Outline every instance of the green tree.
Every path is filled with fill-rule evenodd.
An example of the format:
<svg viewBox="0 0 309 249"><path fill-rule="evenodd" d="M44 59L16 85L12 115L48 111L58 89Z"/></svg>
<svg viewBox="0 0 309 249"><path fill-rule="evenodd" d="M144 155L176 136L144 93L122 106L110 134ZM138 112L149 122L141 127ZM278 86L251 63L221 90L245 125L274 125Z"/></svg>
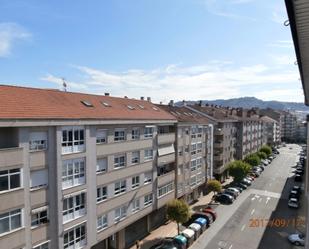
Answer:
<svg viewBox="0 0 309 249"><path fill-rule="evenodd" d="M270 146L265 145L261 147L263 148L260 149L260 152L262 152L266 153L267 157L271 155L272 154L272 150Z"/></svg>
<svg viewBox="0 0 309 249"><path fill-rule="evenodd" d="M260 157L256 154L251 154L247 156L246 156L244 160L244 161L252 166L258 166L261 162L261 161Z"/></svg>
<svg viewBox="0 0 309 249"><path fill-rule="evenodd" d="M167 203L167 210L166 208L167 213L167 217L168 219L176 222L177 223L178 235L180 232L179 223L183 223L187 222L190 218L191 217L190 210L188 205L185 201L176 199L174 199Z"/></svg>
<svg viewBox="0 0 309 249"><path fill-rule="evenodd" d="M258 156L262 161L262 159L266 159L267 158L267 154L264 152L260 151L255 154Z"/></svg>
<svg viewBox="0 0 309 249"><path fill-rule="evenodd" d="M214 193L221 192L222 188L222 187L221 183L217 180L213 179L214 180L210 180L208 181L206 186L207 188L210 192L213 191Z"/></svg>
<svg viewBox="0 0 309 249"><path fill-rule="evenodd" d="M229 174L234 177L234 181L238 182L242 180L249 172L251 170L251 166L247 163L240 160L236 160L238 161L231 162L228 167L229 171Z"/></svg>

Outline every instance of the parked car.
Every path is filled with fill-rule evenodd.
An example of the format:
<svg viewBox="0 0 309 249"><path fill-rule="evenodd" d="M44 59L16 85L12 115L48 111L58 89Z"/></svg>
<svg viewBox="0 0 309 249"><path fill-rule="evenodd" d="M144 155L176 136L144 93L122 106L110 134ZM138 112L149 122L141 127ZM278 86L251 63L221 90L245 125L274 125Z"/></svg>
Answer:
<svg viewBox="0 0 309 249"><path fill-rule="evenodd" d="M174 239L175 238L170 238L168 237L161 240L161 241L154 245L149 248L151 249L178 249L180 248L177 243Z"/></svg>
<svg viewBox="0 0 309 249"><path fill-rule="evenodd" d="M236 199L238 195L234 192L227 189L226 189L221 193L226 194L232 196L234 200Z"/></svg>
<svg viewBox="0 0 309 249"><path fill-rule="evenodd" d="M255 178L253 177L247 176L243 179L246 179L252 182L253 182Z"/></svg>
<svg viewBox="0 0 309 249"><path fill-rule="evenodd" d="M217 213L214 209L210 208L205 208L201 211L206 214L210 214L212 216L213 220L214 221L215 221L217 217Z"/></svg>
<svg viewBox="0 0 309 249"><path fill-rule="evenodd" d="M291 243L297 246L304 246L305 244L305 236L303 234L299 234L298 233L294 234L290 234L288 237L288 239L290 242Z"/></svg>
<svg viewBox="0 0 309 249"><path fill-rule="evenodd" d="M295 173L301 175L305 174L304 173L304 170L302 169L296 169Z"/></svg>
<svg viewBox="0 0 309 249"><path fill-rule="evenodd" d="M296 185L294 185L292 189L293 190L299 192L301 194L302 191L300 186Z"/></svg>
<svg viewBox="0 0 309 249"><path fill-rule="evenodd" d="M239 189L231 187L230 187L226 189L234 192L237 194L237 197L241 192Z"/></svg>
<svg viewBox="0 0 309 249"><path fill-rule="evenodd" d="M295 174L294 181L297 182L302 182L302 176L299 174Z"/></svg>
<svg viewBox="0 0 309 249"><path fill-rule="evenodd" d="M298 199L294 198L290 198L288 202L288 206L292 208L299 208L300 207L300 203L299 203Z"/></svg>
<svg viewBox="0 0 309 249"><path fill-rule="evenodd" d="M217 194L214 198L214 199L216 202L220 202L222 204L232 204L234 200L235 199L231 196L226 194L220 193L221 194Z"/></svg>
<svg viewBox="0 0 309 249"><path fill-rule="evenodd" d="M293 190L291 190L289 194L289 199L292 198L294 198L299 199L300 195L300 192Z"/></svg>
<svg viewBox="0 0 309 249"><path fill-rule="evenodd" d="M238 187L242 189L242 190L246 190L248 186L239 182L236 182L231 185L234 187Z"/></svg>
<svg viewBox="0 0 309 249"><path fill-rule="evenodd" d="M258 166L256 166L252 167L252 170L255 171L261 172L264 170L262 168Z"/></svg>
<svg viewBox="0 0 309 249"><path fill-rule="evenodd" d="M199 218L203 218L207 220L207 227L211 224L212 224L214 220L211 214L208 214L204 212L194 212L191 216L189 220L185 223L181 224L186 227L187 227L197 219Z"/></svg>
<svg viewBox="0 0 309 249"><path fill-rule="evenodd" d="M253 175L255 177L259 177L261 173L258 171L250 171L249 174Z"/></svg>
<svg viewBox="0 0 309 249"><path fill-rule="evenodd" d="M251 186L252 182L250 180L243 178L245 179L242 179L241 183L247 185L247 186Z"/></svg>

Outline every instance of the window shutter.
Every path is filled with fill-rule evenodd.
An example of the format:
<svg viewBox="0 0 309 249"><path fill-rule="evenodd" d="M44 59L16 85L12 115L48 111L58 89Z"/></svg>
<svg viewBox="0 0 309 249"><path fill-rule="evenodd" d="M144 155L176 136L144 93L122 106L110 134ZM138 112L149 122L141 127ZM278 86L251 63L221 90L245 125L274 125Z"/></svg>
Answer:
<svg viewBox="0 0 309 249"><path fill-rule="evenodd" d="M43 170L32 171L31 173L30 180L30 187L36 187L46 185L48 185L48 173L47 169L43 169Z"/></svg>

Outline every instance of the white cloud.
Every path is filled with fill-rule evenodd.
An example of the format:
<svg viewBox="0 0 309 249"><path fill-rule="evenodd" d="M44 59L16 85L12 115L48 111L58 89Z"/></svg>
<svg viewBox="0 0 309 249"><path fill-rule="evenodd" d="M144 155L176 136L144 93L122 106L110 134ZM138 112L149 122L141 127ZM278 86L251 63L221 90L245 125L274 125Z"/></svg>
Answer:
<svg viewBox="0 0 309 249"><path fill-rule="evenodd" d="M20 40L25 40L30 38L31 34L24 29L24 28L19 25L15 23L0 23L0 57L6 57L11 54L12 47L14 43Z"/></svg>
<svg viewBox="0 0 309 249"><path fill-rule="evenodd" d="M285 48L291 49L293 48L293 44L292 40L279 40L268 44L266 45L270 47Z"/></svg>
<svg viewBox="0 0 309 249"><path fill-rule="evenodd" d="M244 96L265 96L265 89L267 89L268 95L273 95L272 99L282 99L283 94L277 91L273 93L272 89L293 89L297 88L299 75L296 67L292 65L287 66L284 62L274 65L274 61L269 64L259 64L247 66L237 66L230 62L213 61L206 64L186 67L174 64L168 65L163 68L156 68L152 70L147 70L137 69L120 72L109 72L84 66L74 66L83 76L81 82L73 81L75 82L67 81L69 91L83 91L101 94L105 92L109 92L114 96L127 96L135 98L142 96L151 96L155 102L166 102L170 99L179 100L187 99L188 100L228 98ZM62 79L51 75L46 75L42 80L54 83L62 87ZM302 101L301 95L298 101Z"/></svg>
<svg viewBox="0 0 309 249"><path fill-rule="evenodd" d="M208 12L214 15L220 16L233 19L243 19L247 20L256 21L256 19L242 14L238 14L239 10L239 5L248 4L246 3L252 2L255 0L205 0L202 2L206 8Z"/></svg>

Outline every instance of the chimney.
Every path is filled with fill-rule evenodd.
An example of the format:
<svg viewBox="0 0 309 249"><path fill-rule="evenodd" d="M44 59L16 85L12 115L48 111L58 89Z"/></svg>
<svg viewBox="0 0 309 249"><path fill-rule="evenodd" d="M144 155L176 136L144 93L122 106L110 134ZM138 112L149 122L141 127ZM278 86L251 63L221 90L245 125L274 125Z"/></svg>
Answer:
<svg viewBox="0 0 309 249"><path fill-rule="evenodd" d="M174 100L170 100L169 105L170 106L174 106Z"/></svg>
<svg viewBox="0 0 309 249"><path fill-rule="evenodd" d="M126 99L129 97L125 96L123 97Z"/></svg>
<svg viewBox="0 0 309 249"><path fill-rule="evenodd" d="M164 104L162 103L164 102L160 101L160 105Z"/></svg>
<svg viewBox="0 0 309 249"><path fill-rule="evenodd" d="M110 93L104 93L105 96L110 96Z"/></svg>
<svg viewBox="0 0 309 249"><path fill-rule="evenodd" d="M186 106L187 104L185 100L181 101L183 102L183 106Z"/></svg>
<svg viewBox="0 0 309 249"><path fill-rule="evenodd" d="M202 107L202 100L199 101L199 106Z"/></svg>
<svg viewBox="0 0 309 249"><path fill-rule="evenodd" d="M144 99L143 95L142 97L140 97L141 100L145 100Z"/></svg>
<svg viewBox="0 0 309 249"><path fill-rule="evenodd" d="M151 102L151 97L147 97L147 101L150 102Z"/></svg>

